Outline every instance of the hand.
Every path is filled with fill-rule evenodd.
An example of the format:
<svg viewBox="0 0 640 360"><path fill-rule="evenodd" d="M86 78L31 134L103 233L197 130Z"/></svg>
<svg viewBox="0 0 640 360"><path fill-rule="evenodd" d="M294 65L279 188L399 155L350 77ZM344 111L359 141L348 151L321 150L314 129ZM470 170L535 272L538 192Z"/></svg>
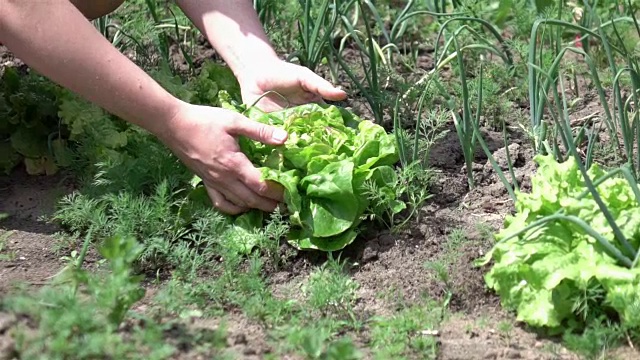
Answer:
<svg viewBox="0 0 640 360"><path fill-rule="evenodd" d="M279 94L271 93L263 97L256 105L260 109L267 112L280 110L288 106L292 106L315 102L323 104L323 99L335 101L344 100L347 95L344 91L335 87L330 83L307 68L277 59L267 61L254 71L238 75L242 91L243 102L250 106L268 91L273 91Z"/></svg>
<svg viewBox="0 0 640 360"><path fill-rule="evenodd" d="M224 213L236 215L254 208L269 212L273 211L283 199L283 188L277 183L261 181L261 174L241 151L236 136L244 136L266 144L277 145L284 143L287 137L286 131L253 121L237 113L224 109L183 103L169 124L167 132L160 137L187 166L201 178L215 207Z"/></svg>

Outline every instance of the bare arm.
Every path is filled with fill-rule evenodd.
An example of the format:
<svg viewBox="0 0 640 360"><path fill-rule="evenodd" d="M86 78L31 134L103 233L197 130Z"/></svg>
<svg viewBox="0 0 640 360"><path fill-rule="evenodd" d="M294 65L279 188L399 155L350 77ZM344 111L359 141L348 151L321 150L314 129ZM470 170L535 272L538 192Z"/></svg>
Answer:
<svg viewBox="0 0 640 360"><path fill-rule="evenodd" d="M259 100L257 106L267 111L277 110L287 106L312 102L321 102L325 99L334 100L343 100L347 94L308 69L280 60L268 40L251 1L247 0L178 0L178 4L205 36L233 71L241 85L243 99L247 105ZM269 91L276 91L279 95L272 94L262 96ZM288 100L283 100L282 95Z"/></svg>
<svg viewBox="0 0 640 360"><path fill-rule="evenodd" d="M178 100L166 91L142 70L114 48L68 0L31 1L27 0L0 0L0 41L26 63L47 77L120 117L147 129L165 142L184 163L202 178L214 205L222 211L236 214L255 207L271 212L282 199L283 188L261 181L261 174L242 153L237 143L236 136L241 135L270 144L282 144L286 139L287 134L265 125L248 119L235 112L218 108L191 105Z"/></svg>
<svg viewBox="0 0 640 360"><path fill-rule="evenodd" d="M271 60L277 60L278 58L267 37L250 0L177 0L178 5L200 30L229 66L240 80L249 73L260 67L259 64Z"/></svg>
<svg viewBox="0 0 640 360"><path fill-rule="evenodd" d="M0 5L0 40L18 57L30 66L45 76L114 114L144 128L157 135L161 136L168 131L169 122L177 111L180 102L167 92L141 69L114 48L68 0L29 1L21 0L1 0Z"/></svg>

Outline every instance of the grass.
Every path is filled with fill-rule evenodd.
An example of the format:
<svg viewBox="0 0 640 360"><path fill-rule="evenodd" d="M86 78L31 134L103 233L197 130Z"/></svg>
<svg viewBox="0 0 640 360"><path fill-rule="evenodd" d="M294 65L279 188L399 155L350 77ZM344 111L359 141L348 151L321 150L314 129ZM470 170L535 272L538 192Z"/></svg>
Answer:
<svg viewBox="0 0 640 360"><path fill-rule="evenodd" d="M14 259L15 257L15 253L7 250L7 242L11 237L14 233L13 231L8 231L0 234L0 260L5 261L10 261Z"/></svg>
<svg viewBox="0 0 640 360"><path fill-rule="evenodd" d="M24 320L11 330L21 358L166 358L183 355L223 358L238 357L227 341L238 334L258 337L269 349L264 358L344 359L437 358L439 351L438 330L449 317L456 287L454 274L473 237L457 225L445 224L438 248L425 264L419 282L435 284L445 292L412 298L402 286L381 289L374 308L358 272L363 270L347 253L310 254L297 252L281 241L288 228L285 215L276 212L263 229L244 231L215 211L193 205L185 195L189 188L190 173L155 139L31 75L24 78L9 72L17 87L4 88L1 100L13 109L0 116L13 122L9 133L0 121L0 145L11 141L17 125L47 119L44 134L53 133L74 143L73 151L60 157L82 186L61 200L52 219L66 228L60 251L71 255L61 276L37 293L21 292L2 298L0 311L20 314ZM512 201L523 185L516 181L517 168L509 154L506 168L492 157L496 149L516 142L534 153L551 153L559 159L577 158L583 173L590 164L626 165L629 182L635 183L640 167L637 93L640 86L637 52L632 46L640 31L633 18L635 2L625 2L621 13L602 2L583 9L582 18L573 20L567 7L530 7L528 0L501 1L498 7L474 1L410 1L401 6L360 0L344 1L253 2L281 54L346 85L351 97L367 105L359 111L395 133L401 159L393 182L396 193L408 206L398 214L375 185L367 182L367 192L375 205L363 232L373 238L382 228L398 238L408 233L417 240L415 227L435 219L424 214L443 201L430 193L440 174L454 171L432 167L433 159L457 150L461 160L449 165L461 167L470 193L482 192L488 184L478 175L477 165L491 164ZM135 54L141 65L179 97L196 102L206 102L207 82L194 87L183 85L200 71L192 60L197 53L197 33L175 6L158 6L157 1L130 1L118 12L95 23L119 50ZM581 332L562 335L563 345L586 358L599 359L615 347L637 341L638 333L606 320ZM497 333L506 348L516 343L520 330L512 320L497 324ZM587 98L599 99L598 114L577 125L573 123ZM478 221L475 230L483 244L492 244L495 229ZM97 271L85 269L87 250L98 254L102 261ZM11 232L0 235L0 261L14 260L5 247ZM438 150L451 131L456 133L458 146ZM169 55L177 49L188 65L187 72ZM635 256L634 242L616 231L616 240L627 245ZM292 32L281 25L293 19L299 20ZM595 178L585 190L596 199ZM499 133L497 145L482 134ZM240 244L253 244L252 251L238 251ZM283 283L276 278L282 273L292 276ZM617 227L611 214L608 220L614 231ZM51 118L60 108L60 121ZM421 62L430 51L429 65ZM604 214L614 211L601 205Z"/></svg>

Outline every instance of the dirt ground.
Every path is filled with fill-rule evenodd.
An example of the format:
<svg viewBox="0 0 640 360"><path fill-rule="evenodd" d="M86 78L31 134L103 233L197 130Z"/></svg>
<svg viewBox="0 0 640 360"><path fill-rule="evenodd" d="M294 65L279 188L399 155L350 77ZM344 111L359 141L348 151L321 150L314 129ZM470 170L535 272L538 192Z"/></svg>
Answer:
<svg viewBox="0 0 640 360"><path fill-rule="evenodd" d="M498 328L502 320L513 321L513 316L501 310L497 296L484 289L483 272L472 263L492 245L481 229L498 229L512 205L505 190L480 150L474 166L478 182L477 188L469 191L463 165L463 156L455 132L451 132L431 150L431 163L437 173L437 179L431 190L433 196L420 211L418 222L397 233L383 232L358 240L343 252L359 265L353 270L353 277L360 284L358 311L364 314L390 315L393 302L379 297L380 292L388 292L391 299L400 299L411 304L424 297L441 298L449 290L452 295L450 306L453 314L440 328L425 336L437 336L440 346L439 360L521 359L559 359L565 360L580 359L552 339L544 338L517 325L507 336ZM22 283L35 287L43 285L64 266L59 257L67 255L56 252L56 227L41 220L41 216L51 213L57 198L71 190L71 181L62 174L50 177L28 176L19 168L13 175L0 177L0 211L11 215L8 219L0 221L0 238L6 238L4 254L11 254L10 259L0 261L0 295L9 293L15 284ZM240 314L231 314L228 345L245 359L259 359L271 350L266 337L266 331ZM316 260L313 254L299 253L289 265L275 273L267 274L275 291L293 286L310 271ZM451 284L449 289L424 266L427 262L439 259L447 250L447 236L456 229L462 229L466 239L457 249L449 271ZM525 144L515 142L508 149L517 160L516 177L525 190L528 178L534 171L530 152ZM6 314L0 314L0 359L6 358L11 345L6 331L17 321ZM484 136L500 165L506 163L501 134L487 131ZM218 325L215 320L195 320L191 329L215 329ZM584 115L599 111L598 99L594 96L579 113ZM637 359L640 354L626 349L615 358L622 359ZM192 358L187 350L175 358L186 359ZM145 306L143 301L136 309L144 311ZM156 288L150 287L147 296L151 296ZM366 344L367 338L359 338L359 342Z"/></svg>

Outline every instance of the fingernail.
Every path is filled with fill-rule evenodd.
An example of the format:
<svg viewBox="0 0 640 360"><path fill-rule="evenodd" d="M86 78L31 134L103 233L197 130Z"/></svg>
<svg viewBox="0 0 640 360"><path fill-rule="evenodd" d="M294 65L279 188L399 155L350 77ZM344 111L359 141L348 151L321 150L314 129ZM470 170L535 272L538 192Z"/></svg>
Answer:
<svg viewBox="0 0 640 360"><path fill-rule="evenodd" d="M285 140L287 138L288 134L285 130L281 129L275 129L272 135L272 139L277 142L281 142Z"/></svg>

